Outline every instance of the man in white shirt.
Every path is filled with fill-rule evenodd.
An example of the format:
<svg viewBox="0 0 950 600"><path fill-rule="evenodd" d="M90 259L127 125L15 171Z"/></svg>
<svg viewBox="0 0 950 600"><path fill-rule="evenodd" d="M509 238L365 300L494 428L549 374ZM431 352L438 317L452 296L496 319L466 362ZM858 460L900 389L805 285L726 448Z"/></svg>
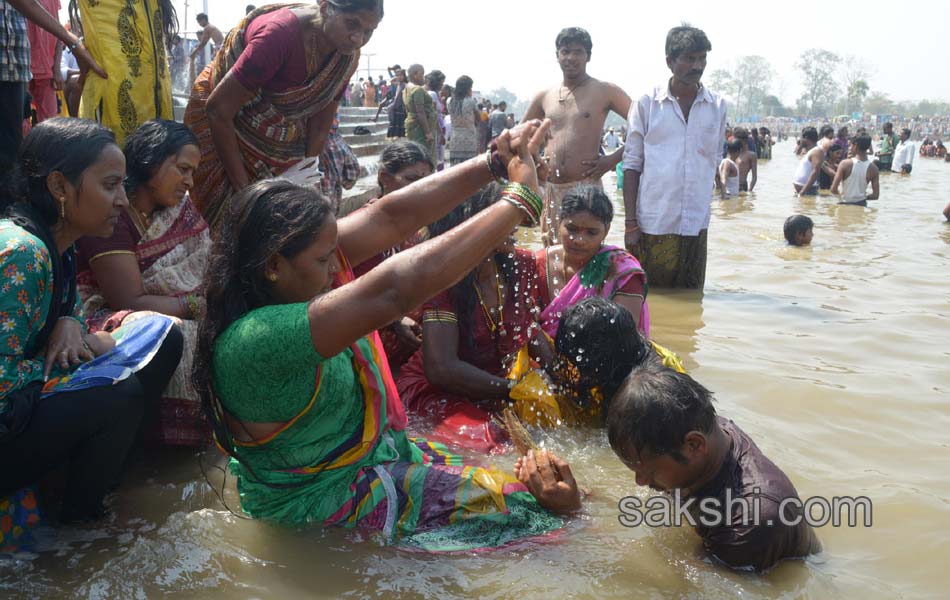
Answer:
<svg viewBox="0 0 950 600"><path fill-rule="evenodd" d="M650 287L704 288L707 238L711 202L726 124L726 106L724 100L700 83L711 44L703 31L689 26L672 28L666 37L666 61L673 75L670 80L642 97L631 109L628 119L629 130L623 155L625 220L625 247L636 255L647 274Z"/></svg>
<svg viewBox="0 0 950 600"><path fill-rule="evenodd" d="M903 128L900 133L899 142L894 151L894 157L891 168L894 172L899 172L904 175L909 175L912 171L913 163L917 153L916 144L910 140L911 130L907 128Z"/></svg>
<svg viewBox="0 0 950 600"><path fill-rule="evenodd" d="M613 153L619 148L620 144L620 139L614 131L614 128L610 127L607 133L604 137L603 142L603 146L607 153Z"/></svg>

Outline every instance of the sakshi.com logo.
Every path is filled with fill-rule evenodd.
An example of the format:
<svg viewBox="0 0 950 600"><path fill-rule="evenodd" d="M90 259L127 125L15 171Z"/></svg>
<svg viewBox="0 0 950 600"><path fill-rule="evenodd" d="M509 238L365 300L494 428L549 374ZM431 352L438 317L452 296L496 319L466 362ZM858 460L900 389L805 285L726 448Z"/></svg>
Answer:
<svg viewBox="0 0 950 600"><path fill-rule="evenodd" d="M732 489L727 489L724 497L682 498L680 490L643 499L636 496L623 497L618 503L620 524L626 527L678 527L689 525L693 527L780 526L796 527L803 522L812 527L871 527L873 520L873 503L869 497L812 497L804 501L797 497L790 497L777 501L778 510L773 510L777 500L761 495L760 488L755 487L751 495L734 496ZM763 512L763 503L767 509Z"/></svg>

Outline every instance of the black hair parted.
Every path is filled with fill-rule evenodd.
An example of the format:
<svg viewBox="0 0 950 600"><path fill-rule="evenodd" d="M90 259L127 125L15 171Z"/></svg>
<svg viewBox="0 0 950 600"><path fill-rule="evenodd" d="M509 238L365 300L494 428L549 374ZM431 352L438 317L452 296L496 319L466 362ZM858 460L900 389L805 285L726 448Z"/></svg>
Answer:
<svg viewBox="0 0 950 600"><path fill-rule="evenodd" d="M90 120L62 117L57 117L45 121L34 127L24 140L19 151L18 163L9 177L8 192L0 200L0 206L5 214L14 202L22 202L30 205L46 227L51 227L59 221L60 203L49 191L47 180L52 173L59 172L75 187L80 188L83 173L98 160L103 150L108 146L118 144L112 131Z"/></svg>
<svg viewBox="0 0 950 600"><path fill-rule="evenodd" d="M147 184L157 173L166 159L178 155L185 146L190 145L200 147L197 138L189 128L175 121L156 119L144 123L126 139L124 150L127 174L125 187L128 194L132 194L140 187Z"/></svg>
<svg viewBox="0 0 950 600"><path fill-rule="evenodd" d="M613 218L613 205L609 198L603 190L593 185L582 185L573 189L563 198L558 217L561 222L570 217L581 212L589 212L604 224L608 230Z"/></svg>
<svg viewBox="0 0 950 600"><path fill-rule="evenodd" d="M613 398L607 420L607 430L610 446L618 456L629 457L631 449L639 455L645 450L658 455L669 455L682 462L685 458L680 451L685 441L686 435L692 431L710 434L716 429L716 413L711 392L688 375L663 366L657 362L648 362L633 370Z"/></svg>
<svg viewBox="0 0 950 600"><path fill-rule="evenodd" d="M665 50L666 56L673 61L683 54L695 52L708 52L712 50L711 44L704 31L684 23L680 26L672 28L667 35L665 45Z"/></svg>
<svg viewBox="0 0 950 600"><path fill-rule="evenodd" d="M557 36L555 41L556 51L569 44L578 44L584 47L589 59L592 53L592 42L591 37L588 31L579 27L569 27L561 30Z"/></svg>
<svg viewBox="0 0 950 600"><path fill-rule="evenodd" d="M415 141L403 140L388 145L380 155L379 166L380 171L385 172L391 175L395 176L400 170L418 163L425 163L434 169L434 166L432 158L424 147Z"/></svg>

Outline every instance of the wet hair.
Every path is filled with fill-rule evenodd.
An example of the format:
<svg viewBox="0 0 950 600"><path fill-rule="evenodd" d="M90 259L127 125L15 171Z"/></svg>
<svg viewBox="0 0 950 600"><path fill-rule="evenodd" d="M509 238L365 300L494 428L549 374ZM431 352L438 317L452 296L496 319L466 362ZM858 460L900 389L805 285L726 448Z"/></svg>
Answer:
<svg viewBox="0 0 950 600"><path fill-rule="evenodd" d="M196 20L200 22L201 21L208 21L208 15L205 13L198 13L196 16Z"/></svg>
<svg viewBox="0 0 950 600"><path fill-rule="evenodd" d="M749 136L749 131L742 127L736 127L733 131L733 136L738 139L743 140L747 140Z"/></svg>
<svg viewBox="0 0 950 600"><path fill-rule="evenodd" d="M835 133L834 128L829 125L825 125L821 127L819 133L819 137L824 138L834 137Z"/></svg>
<svg viewBox="0 0 950 600"><path fill-rule="evenodd" d="M743 148L743 142L739 139L735 139L727 144L727 149L728 153L733 154L733 153L737 154L741 152Z"/></svg>
<svg viewBox="0 0 950 600"><path fill-rule="evenodd" d="M856 147L862 151L866 152L870 149L872 145L872 141L870 136L866 134L860 134L862 135L857 135L851 140L855 147Z"/></svg>
<svg viewBox="0 0 950 600"><path fill-rule="evenodd" d="M576 380L564 382L561 377L556 378L564 393L580 406L585 407L590 404L592 392L596 387L602 396L601 414L606 418L612 398L633 369L645 362L659 360L647 341L639 334L633 315L623 307L602 297L591 297L583 300L567 309L560 320L555 341L555 349L558 355L558 361L568 361L576 370Z"/></svg>
<svg viewBox="0 0 950 600"><path fill-rule="evenodd" d="M582 28L576 27L569 27L561 30L558 34L555 41L556 51L569 44L579 44L584 48L589 59L592 53L592 41L589 32Z"/></svg>
<svg viewBox="0 0 950 600"><path fill-rule="evenodd" d="M431 239L443 234L471 218L496 202L500 197L502 190L501 186L492 183L477 192L443 218L429 226L426 238ZM478 301L476 290L477 281L476 276L477 269L473 269L461 281L451 288L449 292L460 331L468 332L473 330L473 321L476 317L476 306ZM514 286L517 280L516 263L508 253L496 253L493 258L499 273L503 274L508 297L515 293L527 293L527 290L514 291ZM472 335L464 335L459 343L465 343L471 348L475 346Z"/></svg>
<svg viewBox="0 0 950 600"><path fill-rule="evenodd" d="M835 143L830 146L828 150L828 154L829 156L834 153L834 152L843 150L843 147L839 144Z"/></svg>
<svg viewBox="0 0 950 600"><path fill-rule="evenodd" d="M162 21L160 30L163 32L166 45L171 46L175 37L179 31L179 24L176 10L172 0L158 0L158 6L161 12ZM78 4L78 0L69 0L68 11L70 22L78 25L81 31L82 25ZM135 12L132 10L133 0L125 0L126 8L120 11L120 16L127 11L134 18ZM143 22L142 27L148 31L151 30L151 25ZM163 47L160 53L164 53ZM149 15L149 20L153 16Z"/></svg>
<svg viewBox="0 0 950 600"><path fill-rule="evenodd" d="M471 91L473 86L473 82L472 78L466 75L462 75L457 80L450 104L450 113L454 116L461 116L462 112L462 107L464 100L468 96Z"/></svg>
<svg viewBox="0 0 950 600"><path fill-rule="evenodd" d="M669 455L680 462L685 462L685 458L680 451L689 432L696 431L709 435L716 428L716 413L711 392L688 375L663 366L655 362L647 362L633 371L613 398L607 420L607 431L609 443L616 454L626 457L631 449L639 455L645 450L658 455Z"/></svg>
<svg viewBox="0 0 950 600"><path fill-rule="evenodd" d="M708 52L712 50L712 46L706 35L702 30L685 24L670 29L667 35L665 45L665 50L666 56L673 61L683 54L695 52Z"/></svg>
<svg viewBox="0 0 950 600"><path fill-rule="evenodd" d="M812 229L814 225L812 219L804 215L792 215L785 221L783 230L785 238L790 245L798 245L797 237Z"/></svg>
<svg viewBox="0 0 950 600"><path fill-rule="evenodd" d="M848 127L842 127L838 129L837 133L837 137L842 139L846 138L849 132L848 131Z"/></svg>
<svg viewBox="0 0 950 600"><path fill-rule="evenodd" d="M48 189L48 177L55 172L61 173L70 184L81 191L85 171L95 164L108 146L117 146L114 134L108 129L90 120L56 117L37 124L25 138L19 149L18 162L8 176L4 194L0 195L0 214L40 239L48 250L52 266L52 300L45 322L31 342L33 349L45 346L59 318L71 314L76 301L76 278L67 276L67 263L74 263L74 253L71 248L61 255L56 246L52 231L60 219L61 204Z"/></svg>
<svg viewBox="0 0 950 600"><path fill-rule="evenodd" d="M60 203L48 189L47 181L50 174L59 171L74 187L81 188L83 173L97 161L105 148L116 143L115 135L108 129L90 120L61 117L57 117L45 121L34 127L24 140L19 150L18 163L10 176L6 193L0 195L0 207L5 215L17 203L29 205L42 227L51 228L59 222L61 208Z"/></svg>
<svg viewBox="0 0 950 600"><path fill-rule="evenodd" d="M445 81L446 76L439 70L433 70L426 74L425 77L427 88L432 91L439 92Z"/></svg>
<svg viewBox="0 0 950 600"><path fill-rule="evenodd" d="M174 121L157 119L145 122L126 139L124 151L127 165L127 175L125 187L128 194L132 194L140 187L147 184L156 174L167 158L177 155L186 145L199 146L197 138L187 126Z"/></svg>
<svg viewBox="0 0 950 600"><path fill-rule="evenodd" d="M374 11L381 20L384 16L384 0L327 0L332 9L344 13L352 13L362 11Z"/></svg>
<svg viewBox="0 0 950 600"><path fill-rule="evenodd" d="M808 126L804 128L801 133L801 138L806 139L817 142L819 138L818 132L815 127Z"/></svg>
<svg viewBox="0 0 950 600"><path fill-rule="evenodd" d="M429 166L432 171L435 167L431 157L425 148L417 142L406 140L401 140L388 145L380 155L379 166L379 172L395 176L403 169L419 163L423 163Z"/></svg>
<svg viewBox="0 0 950 600"><path fill-rule="evenodd" d="M573 189L563 198L558 215L559 221L564 221L565 219L581 212L589 212L604 224L605 228L609 229L613 216L613 206L609 198L604 191L593 185L582 185Z"/></svg>
<svg viewBox="0 0 950 600"><path fill-rule="evenodd" d="M254 309L277 303L265 274L267 259L278 253L288 259L292 259L312 244L332 213L328 201L315 189L299 186L286 180L270 179L254 183L232 197L223 216L220 230L228 235L215 235L204 279L207 310L199 323L192 381L201 400L203 410L211 425L217 442L225 452L236 459L258 480L263 482L243 459L235 445L225 417L225 410L214 392L212 374L215 343L230 325ZM270 488L300 487L296 484L267 484ZM288 462L287 468L294 466Z"/></svg>

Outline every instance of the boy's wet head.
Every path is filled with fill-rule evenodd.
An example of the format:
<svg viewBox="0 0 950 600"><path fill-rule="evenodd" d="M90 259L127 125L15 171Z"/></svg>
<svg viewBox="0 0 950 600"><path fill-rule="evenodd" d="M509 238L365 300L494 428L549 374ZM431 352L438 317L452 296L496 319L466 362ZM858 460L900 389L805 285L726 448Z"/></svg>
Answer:
<svg viewBox="0 0 950 600"><path fill-rule="evenodd" d="M784 227L784 235L787 241L791 245L800 246L809 245L813 237L813 221L808 217L804 215L793 215L786 220Z"/></svg>

